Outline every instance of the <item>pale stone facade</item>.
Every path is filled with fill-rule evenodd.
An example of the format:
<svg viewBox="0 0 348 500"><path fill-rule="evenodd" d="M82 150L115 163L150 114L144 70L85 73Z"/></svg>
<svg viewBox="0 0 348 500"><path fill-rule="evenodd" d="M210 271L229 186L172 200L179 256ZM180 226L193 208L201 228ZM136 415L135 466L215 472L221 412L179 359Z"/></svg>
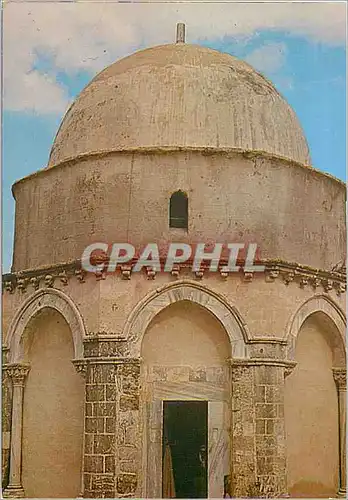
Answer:
<svg viewBox="0 0 348 500"><path fill-rule="evenodd" d="M110 498L121 497L162 497L164 413L165 402L201 401L207 403L207 497L222 497L227 488L231 496L333 496L345 494L346 378L345 333L345 189L343 183L310 167L307 145L294 113L269 82L244 63L228 55L181 43L141 51L105 69L82 93L64 119L52 150L49 167L16 183L13 190L16 201L16 224L13 269L3 280L3 487L5 496ZM113 274L86 274L79 263L83 249L93 241L130 242L138 247L156 241L164 250L167 242L258 242L265 267L264 273L192 272L189 266L180 266L171 273L131 272L131 266L124 266ZM169 196L179 189L189 195L189 230L168 227Z"/></svg>

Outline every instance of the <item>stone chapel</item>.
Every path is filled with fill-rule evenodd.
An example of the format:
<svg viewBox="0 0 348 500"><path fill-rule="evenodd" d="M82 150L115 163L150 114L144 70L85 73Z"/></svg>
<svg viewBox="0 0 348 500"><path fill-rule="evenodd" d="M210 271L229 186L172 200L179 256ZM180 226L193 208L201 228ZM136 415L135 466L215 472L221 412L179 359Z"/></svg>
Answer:
<svg viewBox="0 0 348 500"><path fill-rule="evenodd" d="M12 185L16 206L12 272L3 275L2 406L2 483L4 497L51 498L117 498L328 497L346 496L346 373L345 186L341 181L312 167L306 139L295 113L269 80L244 62L224 53L185 42L185 25L178 24L176 43L141 50L110 65L91 81L68 110L57 133L47 166ZM210 272L206 265L194 273L187 265L176 266L169 274L148 268L132 274L132 264L119 266L114 273L86 273L80 263L85 247L97 241L128 242L140 248L148 243L257 242L265 272Z"/></svg>

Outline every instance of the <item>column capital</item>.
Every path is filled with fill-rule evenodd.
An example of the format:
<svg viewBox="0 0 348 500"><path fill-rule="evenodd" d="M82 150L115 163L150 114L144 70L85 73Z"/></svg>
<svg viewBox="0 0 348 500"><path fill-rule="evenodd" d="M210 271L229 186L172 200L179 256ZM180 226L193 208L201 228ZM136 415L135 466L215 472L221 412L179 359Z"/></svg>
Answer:
<svg viewBox="0 0 348 500"><path fill-rule="evenodd" d="M85 380L87 373L87 360L83 359L73 359L72 362L78 374L79 373Z"/></svg>
<svg viewBox="0 0 348 500"><path fill-rule="evenodd" d="M27 376L30 370L30 364L25 364L18 363L14 364L4 365L3 369L6 373L12 380L13 385L19 386L23 386L24 384L25 379Z"/></svg>
<svg viewBox="0 0 348 500"><path fill-rule="evenodd" d="M346 391L346 383L347 385L346 378L346 369L344 368L333 368L333 376L339 391Z"/></svg>
<svg viewBox="0 0 348 500"><path fill-rule="evenodd" d="M287 378L293 371L297 364L296 362L290 362L285 366L284 371L284 378Z"/></svg>

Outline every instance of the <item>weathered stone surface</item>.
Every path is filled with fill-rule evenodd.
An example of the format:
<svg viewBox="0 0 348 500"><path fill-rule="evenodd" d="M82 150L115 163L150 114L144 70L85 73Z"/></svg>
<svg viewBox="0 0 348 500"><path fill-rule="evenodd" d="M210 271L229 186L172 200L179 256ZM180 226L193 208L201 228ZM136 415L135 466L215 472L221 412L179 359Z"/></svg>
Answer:
<svg viewBox="0 0 348 500"><path fill-rule="evenodd" d="M134 493L137 485L137 481L136 476L135 474L127 474L123 473L125 474L119 474L117 478L117 491L122 495L133 493Z"/></svg>
<svg viewBox="0 0 348 500"><path fill-rule="evenodd" d="M97 455L85 455L84 460L84 466L85 472L95 473L99 473L103 472L103 459L101 456Z"/></svg>
<svg viewBox="0 0 348 500"><path fill-rule="evenodd" d="M103 454L101 455L111 454L115 452L115 437L114 435L104 434L105 435L102 434L98 435L94 435L94 453L97 454Z"/></svg>
<svg viewBox="0 0 348 500"><path fill-rule="evenodd" d="M120 399L120 405L119 407L120 411L138 410L139 408L139 396L135 395L134 396L122 395Z"/></svg>

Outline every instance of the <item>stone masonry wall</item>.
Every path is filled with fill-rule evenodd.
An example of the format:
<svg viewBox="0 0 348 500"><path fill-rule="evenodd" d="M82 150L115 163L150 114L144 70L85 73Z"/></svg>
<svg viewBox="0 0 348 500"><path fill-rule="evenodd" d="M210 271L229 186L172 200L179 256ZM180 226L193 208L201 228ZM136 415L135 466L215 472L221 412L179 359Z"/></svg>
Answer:
<svg viewBox="0 0 348 500"><path fill-rule="evenodd" d="M284 367L270 364L260 364L257 360L239 365L232 365L232 496L278 496L286 493L286 473L283 391L284 383Z"/></svg>
<svg viewBox="0 0 348 500"><path fill-rule="evenodd" d="M140 366L138 360L127 360L103 361L90 362L87 367L86 382L85 437L84 458L84 497L91 498L108 498L134 496L137 489L138 481L137 472L139 468L139 384Z"/></svg>
<svg viewBox="0 0 348 500"><path fill-rule="evenodd" d="M248 365L236 365L232 367L232 414L231 418L232 422L232 438L231 442L232 446L232 462L231 467L232 471L231 484L232 489L231 493L232 497L251 496L255 494L256 482L255 445L255 420L253 371L253 367Z"/></svg>
<svg viewBox="0 0 348 500"><path fill-rule="evenodd" d="M264 496L270 496L275 497L286 493L286 466L284 418L284 366L261 365L254 367L255 412L256 434L256 470L257 482L260 494Z"/></svg>

